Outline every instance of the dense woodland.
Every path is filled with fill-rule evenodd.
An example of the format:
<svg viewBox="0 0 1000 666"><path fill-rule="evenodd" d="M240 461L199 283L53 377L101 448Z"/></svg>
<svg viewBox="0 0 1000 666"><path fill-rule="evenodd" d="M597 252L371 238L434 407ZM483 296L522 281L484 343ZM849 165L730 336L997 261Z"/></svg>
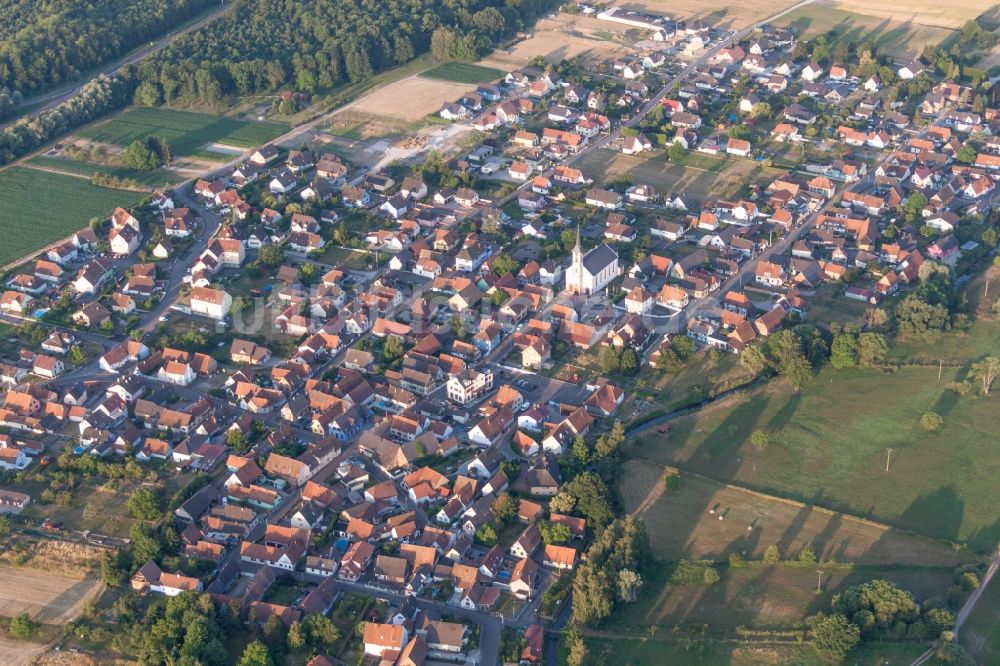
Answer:
<svg viewBox="0 0 1000 666"><path fill-rule="evenodd" d="M443 59L471 59L488 50L501 36L515 32L538 13L554 3L549 0L405 0L346 2L339 0L316 0L306 3L295 0L247 0L239 4L232 14L183 38L137 68L138 79L144 84L142 101L181 101L218 105L225 96L270 92L287 85L307 93L365 79L380 71L406 62L431 48L433 39L435 55Z"/></svg>
<svg viewBox="0 0 1000 666"><path fill-rule="evenodd" d="M107 62L160 35L215 4L215 0L31 0L0 0L0 87L27 93L76 78L87 71Z"/></svg>
<svg viewBox="0 0 1000 666"><path fill-rule="evenodd" d="M362 80L430 50L441 60L472 59L488 50L499 39L518 30L557 2L551 0L363 0L354 3L339 0L237 0L237 6L227 15L177 40L163 51L111 77L102 77L85 86L78 95L55 109L21 120L0 132L0 165L33 151L49 141L134 100L147 106L175 100L220 107L229 96L271 92L287 87L306 93ZM108 5L133 6L144 6L147 1L125 3L103 0ZM0 113L5 101L0 91Z"/></svg>

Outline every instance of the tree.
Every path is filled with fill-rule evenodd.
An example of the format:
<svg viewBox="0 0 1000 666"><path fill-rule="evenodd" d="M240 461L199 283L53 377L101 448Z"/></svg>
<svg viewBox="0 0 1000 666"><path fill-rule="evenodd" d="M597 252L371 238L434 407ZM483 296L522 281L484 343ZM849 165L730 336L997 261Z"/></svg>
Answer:
<svg viewBox="0 0 1000 666"><path fill-rule="evenodd" d="M831 603L832 610L845 616L847 620L859 627L863 636L903 636L911 623L918 619L919 609L911 593L900 588L894 583L879 578L866 583L854 586L834 596Z"/></svg>
<svg viewBox="0 0 1000 666"><path fill-rule="evenodd" d="M572 617L574 623L594 626L598 625L611 615L614 605L614 594L608 572L588 562L579 566L573 583L573 598Z"/></svg>
<svg viewBox="0 0 1000 666"><path fill-rule="evenodd" d="M32 637L39 626L25 611L11 619L9 630L12 637L19 639L28 639Z"/></svg>
<svg viewBox="0 0 1000 666"><path fill-rule="evenodd" d="M310 613L303 619L303 624L307 632L309 643L315 646L327 646L335 644L340 638L340 632L337 626L328 618L317 613Z"/></svg>
<svg viewBox="0 0 1000 666"><path fill-rule="evenodd" d="M602 345L598 355L598 364L601 370L605 374L612 374L617 372L620 368L620 363L619 358L614 348L608 345Z"/></svg>
<svg viewBox="0 0 1000 666"><path fill-rule="evenodd" d="M133 102L138 106L154 107L160 105L163 100L162 92L159 86L155 83L149 81L145 81L138 86L133 96Z"/></svg>
<svg viewBox="0 0 1000 666"><path fill-rule="evenodd" d="M607 487L603 480L596 474L592 472L583 472L570 481L563 484L559 492L550 503L550 510L562 513L575 510L582 514L588 521L593 528L598 529L611 522L614 516L614 512L610 500L610 495ZM555 502L561 496L573 499ZM569 508L564 510L566 504ZM554 501L557 506L553 506Z"/></svg>
<svg viewBox="0 0 1000 666"><path fill-rule="evenodd" d="M383 359L387 362L392 362L402 357L404 353L403 345L401 339L395 335L390 335L385 338L382 353Z"/></svg>
<svg viewBox="0 0 1000 666"><path fill-rule="evenodd" d="M747 345L740 353L739 359L740 365L754 376L759 375L767 366L767 359L757 345Z"/></svg>
<svg viewBox="0 0 1000 666"><path fill-rule="evenodd" d="M968 164L971 164L976 161L977 155L976 150L971 146L967 144L961 146L955 154L955 160L961 162Z"/></svg>
<svg viewBox="0 0 1000 666"><path fill-rule="evenodd" d="M251 445L245 433L237 428L233 428L226 432L226 444L230 447L237 453L245 453L250 450Z"/></svg>
<svg viewBox="0 0 1000 666"><path fill-rule="evenodd" d="M491 547L497 543L498 537L494 528L489 524L484 524L478 529L476 531L474 536L477 543L486 546Z"/></svg>
<svg viewBox="0 0 1000 666"><path fill-rule="evenodd" d="M585 465L590 461L592 453L591 449L584 436L580 435L577 435L574 440L572 447L572 453L574 458L581 464Z"/></svg>
<svg viewBox="0 0 1000 666"><path fill-rule="evenodd" d="M780 562L780 552L777 545L773 544L766 547L763 557L763 562L770 564L775 564Z"/></svg>
<svg viewBox="0 0 1000 666"><path fill-rule="evenodd" d="M612 426L611 430L607 433L598 438L595 447L595 451L598 456L603 458L616 455L620 452L625 440L625 432L623 424L617 419Z"/></svg>
<svg viewBox="0 0 1000 666"><path fill-rule="evenodd" d="M787 378L797 390L812 377L812 365L802 349L802 345L798 337L791 331L786 329L768 338L768 347L772 354L777 360L778 373Z"/></svg>
<svg viewBox="0 0 1000 666"><path fill-rule="evenodd" d="M263 265L271 267L276 266L282 263L284 259L284 251L281 245L269 244L260 248L258 256L258 261Z"/></svg>
<svg viewBox="0 0 1000 666"><path fill-rule="evenodd" d="M86 356L79 345L73 345L69 350L67 354L67 360L72 364L76 366L83 365L86 361Z"/></svg>
<svg viewBox="0 0 1000 666"><path fill-rule="evenodd" d="M756 448L763 450L770 444L770 435L766 430L760 429L752 431L750 439Z"/></svg>
<svg viewBox="0 0 1000 666"><path fill-rule="evenodd" d="M825 656L841 662L860 642L860 630L858 626L852 623L842 613L816 619L812 627L815 649Z"/></svg>
<svg viewBox="0 0 1000 666"><path fill-rule="evenodd" d="M152 171L170 160L170 150L166 141L158 137L150 136L143 141L135 140L127 147L123 155L123 161L126 167L139 171Z"/></svg>
<svg viewBox="0 0 1000 666"><path fill-rule="evenodd" d="M150 488L142 487L133 492L128 502L128 507L132 516L138 519L152 521L160 517L162 511L158 497Z"/></svg>
<svg viewBox="0 0 1000 666"><path fill-rule="evenodd" d="M772 113L771 105L767 102L762 101L752 105L751 116L754 118L767 118L771 117Z"/></svg>
<svg viewBox="0 0 1000 666"><path fill-rule="evenodd" d="M943 418L938 414L929 410L923 414L920 421L921 425L925 430L932 431L939 430L943 423Z"/></svg>
<svg viewBox="0 0 1000 666"><path fill-rule="evenodd" d="M3 515L0 515L0 538L5 538L11 534L11 524L9 518Z"/></svg>
<svg viewBox="0 0 1000 666"><path fill-rule="evenodd" d="M683 161L686 155L686 151L678 141L673 142L668 150L668 156L670 161L676 163Z"/></svg>
<svg viewBox="0 0 1000 666"><path fill-rule="evenodd" d="M305 645L307 636L305 631L301 623L296 620L289 628L287 639L288 647L294 650L301 648Z"/></svg>
<svg viewBox="0 0 1000 666"><path fill-rule="evenodd" d="M870 332L860 333L858 340L858 361L860 365L870 367L878 365L883 359L888 352L888 345L884 335L877 333Z"/></svg>
<svg viewBox="0 0 1000 666"><path fill-rule="evenodd" d="M266 645L259 640L255 640L247 645L238 663L238 666L273 666L273 661Z"/></svg>
<svg viewBox="0 0 1000 666"><path fill-rule="evenodd" d="M543 541L547 545L552 544L559 545L568 543L572 537L570 530L565 524L548 521L540 521L537 525Z"/></svg>
<svg viewBox="0 0 1000 666"><path fill-rule="evenodd" d="M844 332L834 337L831 347L831 365L835 368L841 369L855 366L858 361L858 341L854 334L848 332Z"/></svg>
<svg viewBox="0 0 1000 666"><path fill-rule="evenodd" d="M494 272L499 276L503 276L509 273L516 274L520 269L520 264L508 254L502 253L494 260L493 267Z"/></svg>
<svg viewBox="0 0 1000 666"><path fill-rule="evenodd" d="M621 600L630 603L636 600L639 590L643 584L641 577L638 573L629 569L622 569L618 575L618 595Z"/></svg>
<svg viewBox="0 0 1000 666"><path fill-rule="evenodd" d="M509 493L503 492L495 500L493 506L493 515L496 520L504 524L517 516L518 508L518 503Z"/></svg>
<svg viewBox="0 0 1000 666"><path fill-rule="evenodd" d="M632 375L638 372L640 365L640 359L637 351L631 347L626 347L622 352L619 358L619 367L620 371L628 375Z"/></svg>
<svg viewBox="0 0 1000 666"><path fill-rule="evenodd" d="M583 638L575 628L571 628L566 634L566 645L568 649L567 666L584 666L589 663L589 651Z"/></svg>
<svg viewBox="0 0 1000 666"><path fill-rule="evenodd" d="M719 581L720 579L720 575L717 569L710 566L706 567L703 573L703 579L706 584L711 585Z"/></svg>
<svg viewBox="0 0 1000 666"><path fill-rule="evenodd" d="M145 523L137 523L130 528L129 537L132 542L132 551L134 559L137 563L144 563L149 560L158 558L161 553L162 545L150 526Z"/></svg>
<svg viewBox="0 0 1000 666"><path fill-rule="evenodd" d="M973 381L978 383L979 387L979 391L983 396L988 395L992 384L1000 371L1000 358L993 356L989 356L981 361L972 364L969 371L969 378Z"/></svg>

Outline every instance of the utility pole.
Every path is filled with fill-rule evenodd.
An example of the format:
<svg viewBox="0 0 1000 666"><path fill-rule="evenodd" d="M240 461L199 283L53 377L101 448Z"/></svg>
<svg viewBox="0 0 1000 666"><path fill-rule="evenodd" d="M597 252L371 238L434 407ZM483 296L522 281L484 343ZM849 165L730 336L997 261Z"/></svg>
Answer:
<svg viewBox="0 0 1000 666"><path fill-rule="evenodd" d="M890 458L891 456L892 448L887 448L887 451L886 468L885 470L887 474L889 471Z"/></svg>
<svg viewBox="0 0 1000 666"><path fill-rule="evenodd" d="M817 594L821 593L821 584L822 576L824 572L820 570L817 570L818 578L817 584L817 588L816 592Z"/></svg>
<svg viewBox="0 0 1000 666"><path fill-rule="evenodd" d="M939 359L939 368L938 381L940 381L942 377L943 367L943 359Z"/></svg>

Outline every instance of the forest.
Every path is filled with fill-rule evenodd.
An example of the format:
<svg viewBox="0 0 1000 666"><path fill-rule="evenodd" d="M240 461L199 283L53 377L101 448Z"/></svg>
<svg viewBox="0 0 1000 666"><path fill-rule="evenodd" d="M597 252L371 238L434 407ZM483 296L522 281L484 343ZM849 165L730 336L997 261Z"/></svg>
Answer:
<svg viewBox="0 0 1000 666"><path fill-rule="evenodd" d="M27 94L53 85L72 80L181 24L210 6L215 6L215 0L91 0L84 2L77 0L0 0L0 88Z"/></svg>
<svg viewBox="0 0 1000 666"><path fill-rule="evenodd" d="M551 0L403 0L348 2L337 0L316 0L306 3L295 0L244 0L227 16L183 38L137 67L137 79L143 86L141 98L145 102L174 101L218 105L226 96L270 92L287 85L306 94L365 79L376 73L408 61L431 48L439 59L472 59L490 49L499 38L521 29L525 23L555 3Z"/></svg>
<svg viewBox="0 0 1000 666"><path fill-rule="evenodd" d="M51 110L22 119L0 132L0 164L7 163L78 127L133 102L153 106L173 100L219 108L232 96L275 92L285 87L308 93L367 78L430 50L440 60L473 60L490 49L498 40L519 30L543 12L558 4L555 0L361 0L352 3L341 0L236 0L236 6L226 15L176 40L169 47L112 76L95 79L68 101ZM122 5L124 17L148 1L128 2L99 0L101 6ZM48 0L56 5L64 0ZM4 98L0 91L0 108Z"/></svg>

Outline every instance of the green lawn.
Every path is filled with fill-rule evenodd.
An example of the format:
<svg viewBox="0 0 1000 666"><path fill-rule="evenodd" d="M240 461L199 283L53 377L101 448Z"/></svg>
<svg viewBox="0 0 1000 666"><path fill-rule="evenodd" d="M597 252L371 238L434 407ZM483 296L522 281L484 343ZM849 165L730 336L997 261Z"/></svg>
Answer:
<svg viewBox="0 0 1000 666"><path fill-rule="evenodd" d="M830 661L821 657L808 645L739 644L735 645L705 641L663 640L664 631L654 639L629 640L588 637L586 641L595 664L612 664L623 666L644 666L648 664L685 664L705 666L829 666ZM844 663L864 665L909 664L927 648L923 643L882 643L863 646L854 651Z"/></svg>
<svg viewBox="0 0 1000 666"><path fill-rule="evenodd" d="M66 237L86 226L91 218L108 216L116 206L130 207L141 201L146 195L142 193L96 187L84 179L19 167L13 167L0 171L0 213L6 242L0 245L0 266Z"/></svg>
<svg viewBox="0 0 1000 666"><path fill-rule="evenodd" d="M283 123L238 120L230 117L160 108L133 108L106 121L85 128L76 134L97 142L124 146L152 135L160 136L168 141L174 156L192 156L219 161L231 159L231 155L209 152L203 149L207 144L216 143L239 148L250 148L264 144L288 131L288 125Z"/></svg>
<svg viewBox="0 0 1000 666"><path fill-rule="evenodd" d="M180 181L183 177L173 172L163 169L159 169L149 172L134 171L123 167L106 165L42 155L38 155L27 160L27 166L61 171L67 173L77 174L88 178L97 173L104 173L118 178L135 180L138 184L153 187L160 187L169 185Z"/></svg>
<svg viewBox="0 0 1000 666"><path fill-rule="evenodd" d="M502 70L468 63L461 63L455 62L438 65L420 75L427 78L471 84L475 84L495 81L506 75Z"/></svg>
<svg viewBox="0 0 1000 666"><path fill-rule="evenodd" d="M867 369L825 370L799 393L781 381L713 405L675 422L668 439L658 436L654 428L643 433L643 446L632 451L636 457L697 472L706 476L876 520L928 536L966 543L978 551L992 550L1000 537L1000 523L994 510L1000 493L991 465L982 464L995 456L997 397L960 399L944 387L960 372L946 368L939 382L937 367L905 367L890 375ZM926 432L920 425L920 416L929 410L942 414L945 426L938 432ZM754 429L766 429L771 435L769 445L762 449L748 442ZM888 448L892 449L890 472L885 471Z"/></svg>
<svg viewBox="0 0 1000 666"><path fill-rule="evenodd" d="M995 580L990 583L960 631L960 641L981 664L1000 662L1000 586Z"/></svg>
<svg viewBox="0 0 1000 666"><path fill-rule="evenodd" d="M618 605L606 628L638 637L648 635L648 626L691 626L708 625L710 634L717 636L729 635L740 627L763 631L791 630L808 616L828 609L833 595L849 587L877 578L890 580L913 593L918 600L933 598L943 599L952 583L952 569L921 569L906 567L825 567L821 594L816 593L818 576L815 567L783 565L768 566L749 564L736 568L725 565L717 567L722 577L717 583L671 581L671 575L678 565L673 563L653 563L643 574L643 586L635 603ZM704 568L687 564L698 576Z"/></svg>

